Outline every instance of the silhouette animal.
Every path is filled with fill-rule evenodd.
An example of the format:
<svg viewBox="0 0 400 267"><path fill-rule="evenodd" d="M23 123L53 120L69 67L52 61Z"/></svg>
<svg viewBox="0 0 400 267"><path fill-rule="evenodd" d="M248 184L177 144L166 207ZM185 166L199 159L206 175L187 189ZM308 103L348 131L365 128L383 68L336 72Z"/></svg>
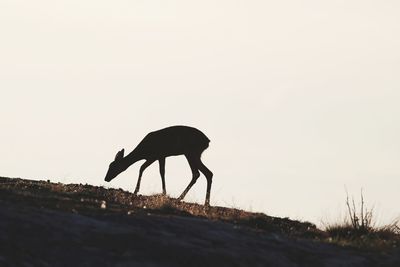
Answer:
<svg viewBox="0 0 400 267"><path fill-rule="evenodd" d="M109 182L134 163L141 160L146 160L140 168L138 180L134 193L135 195L139 192L142 175L146 168L156 161L159 160L159 167L162 183L163 194L166 195L165 176L165 158L171 156L184 155L188 162L192 172L192 179L189 184L178 199L182 200L200 176L200 171L204 174L207 180L207 187L205 205L209 207L210 201L210 195L213 173L201 162L201 155L205 149L207 149L210 141L206 135L196 128L185 126L174 126L148 133L144 138L131 153L124 157L124 148L117 153L114 161L110 163L105 179L105 181Z"/></svg>

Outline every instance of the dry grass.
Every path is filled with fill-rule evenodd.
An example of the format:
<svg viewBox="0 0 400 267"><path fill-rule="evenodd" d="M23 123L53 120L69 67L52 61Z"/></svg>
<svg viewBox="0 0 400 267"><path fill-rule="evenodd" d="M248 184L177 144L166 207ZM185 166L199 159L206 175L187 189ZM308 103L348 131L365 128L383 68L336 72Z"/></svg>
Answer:
<svg viewBox="0 0 400 267"><path fill-rule="evenodd" d="M124 216L137 216L151 214L163 216L185 216L230 223L239 228L275 233L295 238L310 238L340 245L364 249L383 250L400 247L400 230L398 221L383 227L375 227L373 212L365 207L363 196L361 196L361 204L358 211L354 202L347 197L346 205L348 210L348 218L344 222L326 226L324 230L320 230L312 223L268 216L262 213L249 212L236 208L230 208L214 206L207 208L202 205L180 201L163 195L141 196L135 196L131 193L120 189L108 189L91 185L51 183L50 181L38 181L4 178L0 178L0 194L2 199L23 205L31 205L81 214L89 216L98 215L118 214Z"/></svg>
<svg viewBox="0 0 400 267"><path fill-rule="evenodd" d="M357 205L356 205L353 197L351 202L347 193L346 204L348 216L342 223L338 223L326 226L325 229L329 236L328 241L341 245L355 247L365 249L384 250L400 247L400 232L399 221L397 220L388 225L380 227L375 227L375 217L372 209L368 209L365 205L363 193L361 189L360 200L357 210Z"/></svg>
<svg viewBox="0 0 400 267"><path fill-rule="evenodd" d="M37 181L18 179L0 178L0 192L3 198L11 198L12 201L27 203L43 207L74 212L87 215L92 215L113 213L124 214L130 216L145 214L157 214L165 216L187 216L231 223L238 227L247 228L258 231L265 231L283 234L292 237L313 238L324 239L325 233L317 228L314 224L307 222L303 222L287 219L289 218L279 218L268 216L262 213L257 213L249 212L235 208L229 208L214 206L208 208L202 205L180 201L170 197L161 195L143 196L141 195L135 196L131 193L120 189L107 189L103 187L79 184L70 184L52 183L49 181Z"/></svg>

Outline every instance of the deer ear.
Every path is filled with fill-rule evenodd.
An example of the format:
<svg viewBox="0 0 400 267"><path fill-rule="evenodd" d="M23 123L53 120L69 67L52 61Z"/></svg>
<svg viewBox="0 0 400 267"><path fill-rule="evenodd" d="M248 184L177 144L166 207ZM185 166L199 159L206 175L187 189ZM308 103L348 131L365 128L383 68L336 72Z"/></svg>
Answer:
<svg viewBox="0 0 400 267"><path fill-rule="evenodd" d="M115 155L114 161L117 161L119 156L120 152L116 152L118 153Z"/></svg>
<svg viewBox="0 0 400 267"><path fill-rule="evenodd" d="M115 157L115 160L113 161L117 161L123 158L124 156L124 149L123 149L117 153Z"/></svg>

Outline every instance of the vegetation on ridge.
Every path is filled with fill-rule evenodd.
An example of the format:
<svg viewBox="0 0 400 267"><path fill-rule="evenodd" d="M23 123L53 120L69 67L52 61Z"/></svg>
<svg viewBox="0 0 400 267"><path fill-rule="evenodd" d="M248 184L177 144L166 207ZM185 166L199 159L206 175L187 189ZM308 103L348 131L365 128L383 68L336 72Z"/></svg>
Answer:
<svg viewBox="0 0 400 267"><path fill-rule="evenodd" d="M329 236L328 240L340 245L349 246L366 249L379 250L386 250L392 248L396 248L400 246L400 232L399 221L397 220L388 225L380 227L375 226L373 209L366 207L363 192L361 189L359 206L356 205L354 198L350 200L347 193L346 204L348 216L342 223L338 223L326 226L326 231Z"/></svg>
<svg viewBox="0 0 400 267"><path fill-rule="evenodd" d="M103 187L79 184L71 184L53 183L49 181L39 181L4 178L0 177L0 201L10 201L24 205L29 205L82 214L88 216L118 214L122 216L131 216L149 214L164 216L187 216L231 223L238 227L280 234L294 238L305 238L363 249L384 250L400 247L400 233L397 222L385 227L378 228L372 226L372 211L367 211L362 204L361 209L358 213L356 207L347 200L350 217L350 221L327 226L325 230L320 230L313 223L296 221L285 218L279 218L268 216L262 213L254 213L237 209L214 206L207 208L199 204L183 202L162 195L142 196L135 196L131 193L120 189L107 189Z"/></svg>

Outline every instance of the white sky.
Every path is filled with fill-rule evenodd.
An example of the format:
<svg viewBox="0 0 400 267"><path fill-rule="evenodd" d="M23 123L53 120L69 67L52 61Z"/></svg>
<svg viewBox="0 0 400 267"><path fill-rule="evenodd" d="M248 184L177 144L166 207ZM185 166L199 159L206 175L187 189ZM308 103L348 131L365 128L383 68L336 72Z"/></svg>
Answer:
<svg viewBox="0 0 400 267"><path fill-rule="evenodd" d="M130 0L118 1L80 0L56 1L0 0L0 175L6 176L111 186L133 190L140 164L136 164L109 184L102 181L109 163L120 148L131 151L147 132L171 125L184 124L198 127L213 141L202 159L215 174L212 192L212 203L264 212L268 214L312 221L336 221L345 211L345 185L351 195L359 196L360 188L364 189L367 205L374 206L381 222L389 222L400 215L400 70L400 1L294 1L172 1ZM176 197L186 186L192 176L184 157L167 158L167 192ZM158 164L154 164L146 172L142 184L142 194L161 193ZM187 200L204 202L206 182L203 177L187 196Z"/></svg>

